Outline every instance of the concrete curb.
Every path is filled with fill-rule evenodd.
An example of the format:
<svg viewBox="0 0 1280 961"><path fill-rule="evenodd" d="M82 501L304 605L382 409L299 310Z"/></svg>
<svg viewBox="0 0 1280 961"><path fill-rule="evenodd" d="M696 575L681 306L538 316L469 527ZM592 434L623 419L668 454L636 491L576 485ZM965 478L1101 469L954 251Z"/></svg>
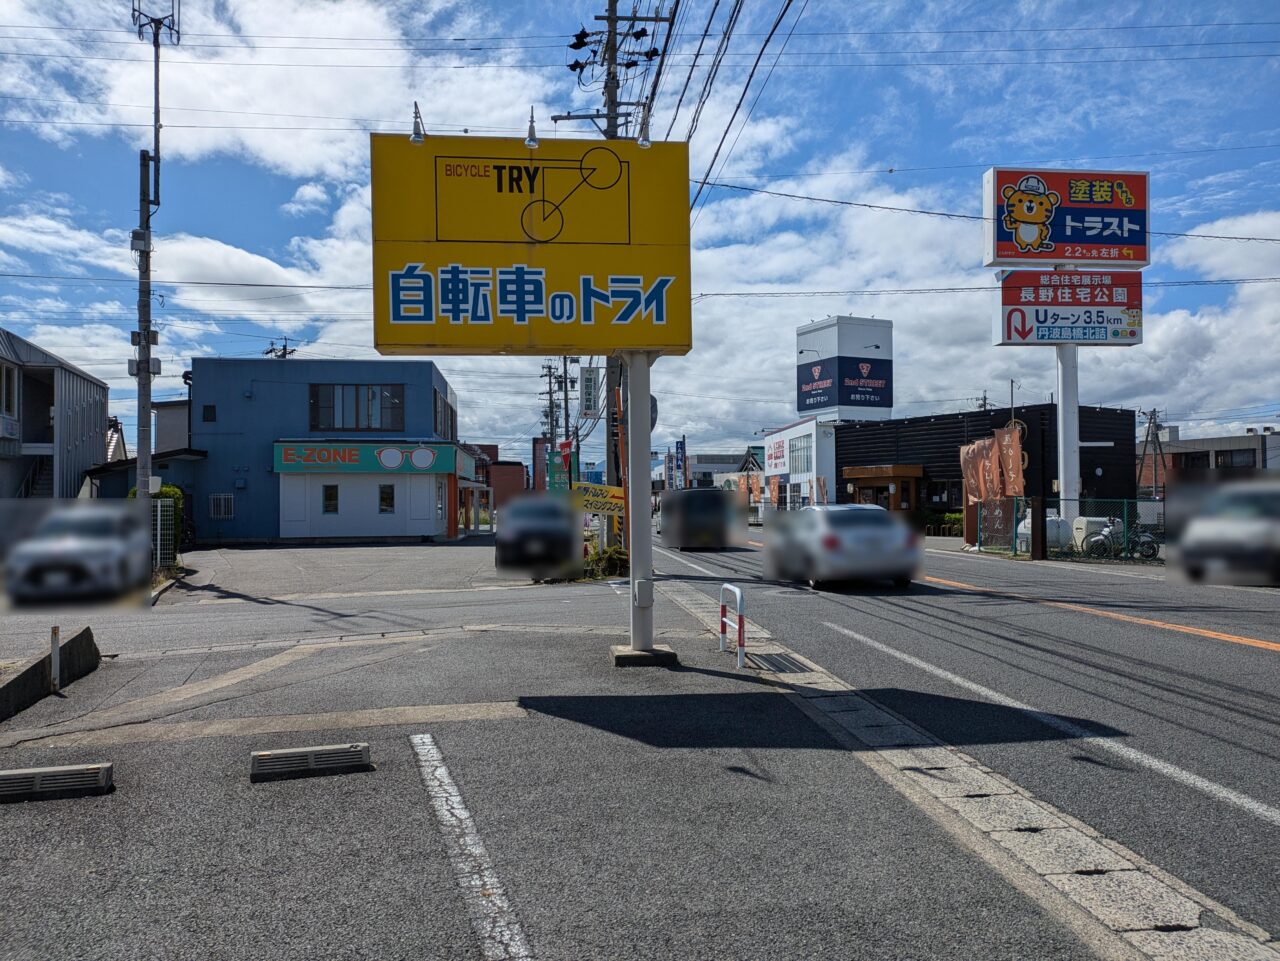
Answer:
<svg viewBox="0 0 1280 961"><path fill-rule="evenodd" d="M150 597L149 606L154 606L160 597L176 584L177 580L173 579L167 580L157 588L153 589Z"/></svg>
<svg viewBox="0 0 1280 961"><path fill-rule="evenodd" d="M0 721L6 720L33 705L51 693L52 685L50 653L46 652L21 663L15 672L0 684ZM86 627L60 645L60 671L63 687L90 673L98 667L101 657L90 628Z"/></svg>

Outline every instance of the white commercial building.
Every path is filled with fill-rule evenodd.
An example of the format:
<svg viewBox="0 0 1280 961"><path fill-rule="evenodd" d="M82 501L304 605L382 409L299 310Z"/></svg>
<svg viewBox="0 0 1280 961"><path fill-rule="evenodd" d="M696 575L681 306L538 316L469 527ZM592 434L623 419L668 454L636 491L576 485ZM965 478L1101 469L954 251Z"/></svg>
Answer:
<svg viewBox="0 0 1280 961"><path fill-rule="evenodd" d="M765 434L765 498L769 498L775 484L777 488L777 507L784 509L793 509L811 504L832 503L836 502L835 426L820 423L812 416Z"/></svg>
<svg viewBox="0 0 1280 961"><path fill-rule="evenodd" d="M890 320L844 316L833 316L799 326L796 330L797 364L797 412L800 417L813 416L820 422L886 420L891 418L893 402L893 324Z"/></svg>

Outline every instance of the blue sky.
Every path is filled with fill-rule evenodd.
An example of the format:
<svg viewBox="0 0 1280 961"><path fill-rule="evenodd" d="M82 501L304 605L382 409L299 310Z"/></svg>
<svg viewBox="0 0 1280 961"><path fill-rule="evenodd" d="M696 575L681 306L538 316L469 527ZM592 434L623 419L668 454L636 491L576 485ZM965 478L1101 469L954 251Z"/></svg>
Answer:
<svg viewBox="0 0 1280 961"><path fill-rule="evenodd" d="M691 139L691 176L701 177L727 128L715 179L794 194L977 215L984 167L1018 163L1151 171L1153 230L1280 239L1280 6L1272 2L928 2L794 0L733 124L729 119L781 0L747 0ZM154 308L166 373L154 383L158 398L182 395L180 373L192 355L255 355L287 335L302 357L372 356L369 291L369 277L368 130L408 131L413 100L420 101L430 131L522 136L532 102L542 135L593 135L586 123L550 125L551 113L597 108L600 90L576 88L565 43L603 5L584 2L186 2L181 46L163 50L164 202L154 222L156 277L169 280ZM134 424L133 384L125 371L135 307L127 231L136 223L137 149L149 145L150 50L130 32L125 0L60 4L0 0L0 275L0 288L0 323L111 382L113 412ZM992 347L990 294L926 293L696 300L694 351L654 366L660 410L655 447L688 433L693 451L744 446L756 430L794 419L794 326L835 312L894 319L896 416L970 408L984 390L1002 401L1015 377L1018 403L1043 401L1053 387L1052 351ZM693 220L694 293L920 290L991 285L977 223L707 188ZM1280 282L1148 288L1144 345L1081 351L1081 402L1164 409L1189 434L1280 423ZM444 358L440 362L460 395L460 426L466 440L503 442L507 456L526 455L538 415L539 358ZM732 0L720 2L702 58L689 70L714 0L685 0L654 111L653 135L684 139ZM1280 278L1280 242L1157 237L1147 282ZM639 70L624 99L642 88Z"/></svg>

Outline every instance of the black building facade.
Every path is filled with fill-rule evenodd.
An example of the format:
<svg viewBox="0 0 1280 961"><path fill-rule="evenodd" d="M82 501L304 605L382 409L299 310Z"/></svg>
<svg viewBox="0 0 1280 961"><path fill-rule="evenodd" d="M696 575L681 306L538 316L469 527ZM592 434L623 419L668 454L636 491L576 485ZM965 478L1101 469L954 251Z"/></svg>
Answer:
<svg viewBox="0 0 1280 961"><path fill-rule="evenodd" d="M1011 418L1008 407L883 421L842 424L835 428L835 459L838 503L851 500L845 470L886 466L917 466L923 470L910 506L938 510L959 510L963 505L963 485L958 449L972 441L991 436L995 429L1007 426ZM1082 406L1079 410L1081 448L1082 498L1136 499L1136 411ZM1026 494L1054 498L1053 484L1057 476L1057 415L1054 403L1015 407L1016 419L1024 425L1023 438Z"/></svg>

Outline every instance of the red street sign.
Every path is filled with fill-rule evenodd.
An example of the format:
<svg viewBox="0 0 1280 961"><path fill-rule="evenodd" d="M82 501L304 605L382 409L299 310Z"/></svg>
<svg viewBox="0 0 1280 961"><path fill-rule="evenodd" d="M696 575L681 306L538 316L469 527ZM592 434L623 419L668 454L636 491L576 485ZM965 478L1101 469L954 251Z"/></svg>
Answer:
<svg viewBox="0 0 1280 961"><path fill-rule="evenodd" d="M560 453L566 474L570 472L573 448L573 440L558 441L558 449Z"/></svg>
<svg viewBox="0 0 1280 961"><path fill-rule="evenodd" d="M1148 174L1144 172L1071 171L992 168L983 176L985 264L989 266L1038 266L1067 265L1137 269L1149 264Z"/></svg>
<svg viewBox="0 0 1280 961"><path fill-rule="evenodd" d="M1048 345L1069 344L1130 346L1142 343L1142 291L1141 274L1136 272L1034 271L1007 271L1001 281L1001 310L996 322L995 345Z"/></svg>

